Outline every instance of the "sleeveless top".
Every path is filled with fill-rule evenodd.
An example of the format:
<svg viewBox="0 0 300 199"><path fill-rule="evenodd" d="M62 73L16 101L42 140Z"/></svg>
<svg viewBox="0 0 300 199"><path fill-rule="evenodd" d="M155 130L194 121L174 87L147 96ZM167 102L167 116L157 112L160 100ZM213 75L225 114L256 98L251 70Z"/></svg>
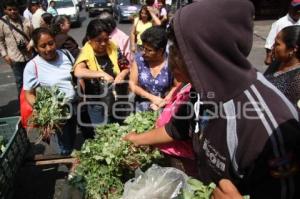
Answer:
<svg viewBox="0 0 300 199"><path fill-rule="evenodd" d="M137 45L142 45L141 34L146 30L151 27L152 27L152 21L148 21L147 23L143 23L139 18L136 18L134 21L134 23L136 27L136 38L137 42L136 40Z"/></svg>
<svg viewBox="0 0 300 199"><path fill-rule="evenodd" d="M173 77L168 67L167 62L166 63L156 77L153 77L150 71L150 67L149 65L144 59L140 53L137 53L135 57L138 69L138 83L140 87L141 87L148 92L154 95L162 97L166 97L165 96L172 86L173 84Z"/></svg>

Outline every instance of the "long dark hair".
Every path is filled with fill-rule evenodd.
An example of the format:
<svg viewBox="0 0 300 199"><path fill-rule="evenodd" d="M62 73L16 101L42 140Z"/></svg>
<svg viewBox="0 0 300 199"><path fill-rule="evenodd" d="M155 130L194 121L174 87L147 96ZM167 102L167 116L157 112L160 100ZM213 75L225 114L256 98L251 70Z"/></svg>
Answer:
<svg viewBox="0 0 300 199"><path fill-rule="evenodd" d="M152 47L157 50L160 49L166 50L165 49L168 41L167 34L164 28L157 26L152 26L143 32L141 36L141 39L143 43L146 43L152 46Z"/></svg>
<svg viewBox="0 0 300 199"><path fill-rule="evenodd" d="M55 36L56 35L58 34L61 33L61 25L64 24L65 21L70 21L68 16L66 15L59 15L55 16L52 20L51 25L51 29Z"/></svg>
<svg viewBox="0 0 300 199"><path fill-rule="evenodd" d="M99 19L103 20L108 25L110 29L110 33L114 31L114 30L117 26L116 22L113 16L113 15L106 11L102 12L99 16Z"/></svg>
<svg viewBox="0 0 300 199"><path fill-rule="evenodd" d="M291 26L285 27L285 28L281 30L282 35L282 39L286 46L286 47L291 49L294 48L298 48L297 52L295 54L298 59L300 59L300 25L294 25L296 26Z"/></svg>
<svg viewBox="0 0 300 199"><path fill-rule="evenodd" d="M42 27L35 29L32 33L32 39L35 47L37 47L38 41L40 40L41 36L42 35L44 34L52 36L53 38L55 37L52 32L52 31L47 28L43 27Z"/></svg>
<svg viewBox="0 0 300 199"><path fill-rule="evenodd" d="M145 5L143 6L142 6L139 12L139 18L141 21L141 13L144 9L146 11L148 18L147 18L149 22L150 20L151 22L152 18L149 11L148 10L146 5Z"/></svg>
<svg viewBox="0 0 300 199"><path fill-rule="evenodd" d="M49 28L51 26L52 18L53 20L53 15L49 13L46 12L41 15L41 16L44 21L48 26Z"/></svg>
<svg viewBox="0 0 300 199"><path fill-rule="evenodd" d="M87 27L86 35L88 39L92 39L98 36L100 33L105 32L109 34L110 34L110 28L103 20L99 19L95 19L91 21L90 21Z"/></svg>
<svg viewBox="0 0 300 199"><path fill-rule="evenodd" d="M86 34L82 41L82 45L84 45L87 41L96 37L102 32L107 32L105 33L110 34L111 32L111 25L110 25L104 21L106 20L98 19L94 19L90 21L87 27Z"/></svg>

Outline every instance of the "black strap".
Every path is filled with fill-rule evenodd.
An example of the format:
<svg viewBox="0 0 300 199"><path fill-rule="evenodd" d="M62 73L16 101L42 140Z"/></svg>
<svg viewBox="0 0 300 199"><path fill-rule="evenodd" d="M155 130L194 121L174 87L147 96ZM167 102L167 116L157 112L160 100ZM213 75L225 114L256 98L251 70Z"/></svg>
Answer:
<svg viewBox="0 0 300 199"><path fill-rule="evenodd" d="M72 60L70 55L69 52L62 50L60 51L62 51L64 55L66 55L69 60L73 66L74 63L73 60Z"/></svg>
<svg viewBox="0 0 300 199"><path fill-rule="evenodd" d="M77 80L78 82L77 77L75 77L74 72L74 71L73 70L71 71L72 83L75 88L77 88ZM73 66L74 64L74 62L72 60L69 52L61 49L60 50L63 54L67 56L67 57L71 63Z"/></svg>
<svg viewBox="0 0 300 199"><path fill-rule="evenodd" d="M9 26L11 30L13 29L20 34L29 42L30 40L26 34L21 30L19 29L14 25L10 23L10 22L3 18L0 18L1 22L2 21ZM22 22L21 25L22 27Z"/></svg>

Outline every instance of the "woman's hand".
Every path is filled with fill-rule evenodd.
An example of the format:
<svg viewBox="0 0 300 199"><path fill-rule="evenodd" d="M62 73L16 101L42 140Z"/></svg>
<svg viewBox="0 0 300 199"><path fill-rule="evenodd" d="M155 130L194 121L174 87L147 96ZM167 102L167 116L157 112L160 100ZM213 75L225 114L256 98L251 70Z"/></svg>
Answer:
<svg viewBox="0 0 300 199"><path fill-rule="evenodd" d="M131 45L131 49L130 47L132 53L136 53L137 48L136 47L134 44L132 47Z"/></svg>
<svg viewBox="0 0 300 199"><path fill-rule="evenodd" d="M241 195L237 189L232 183L231 181L226 179L223 179L219 181L218 187L216 187L212 194L212 195L211 199L243 199L242 195Z"/></svg>
<svg viewBox="0 0 300 199"><path fill-rule="evenodd" d="M119 76L118 74L114 80L114 84L118 84L123 82L124 78L123 76L119 74Z"/></svg>
<svg viewBox="0 0 300 199"><path fill-rule="evenodd" d="M123 140L131 142L136 146L137 146L139 145L135 142L136 140L136 139L139 135L133 132L132 132L130 133L129 133L122 138Z"/></svg>
<svg viewBox="0 0 300 199"><path fill-rule="evenodd" d="M154 96L154 98L153 96L151 100L153 104L161 108L162 107L164 107L166 103L165 100L160 97L156 96Z"/></svg>
<svg viewBox="0 0 300 199"><path fill-rule="evenodd" d="M108 74L106 73L102 75L103 79L109 83L110 83L114 82L114 78Z"/></svg>
<svg viewBox="0 0 300 199"><path fill-rule="evenodd" d="M121 71L116 77L114 81L115 85L116 84L124 82L125 79L129 72L129 69L125 69Z"/></svg>
<svg viewBox="0 0 300 199"><path fill-rule="evenodd" d="M159 110L160 108L160 107L152 103L151 105L150 103L150 108L155 111Z"/></svg>

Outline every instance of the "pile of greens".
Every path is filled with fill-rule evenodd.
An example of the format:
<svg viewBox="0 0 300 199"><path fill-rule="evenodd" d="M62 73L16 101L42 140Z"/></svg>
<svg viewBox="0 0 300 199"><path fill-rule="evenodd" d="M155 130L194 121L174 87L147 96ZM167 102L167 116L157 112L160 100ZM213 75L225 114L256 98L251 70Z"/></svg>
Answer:
<svg viewBox="0 0 300 199"><path fill-rule="evenodd" d="M216 187L217 186L213 183L208 184L210 185L205 185L200 181L196 179L192 178L190 178L187 180L187 184L185 188L181 191L181 195L177 198L180 199L210 199L213 191ZM248 196L243 196L244 199L250 199L250 197Z"/></svg>
<svg viewBox="0 0 300 199"><path fill-rule="evenodd" d="M130 132L135 132L140 133L154 128L155 122L158 115L156 112L142 112L140 113L133 114L126 118L123 125L116 124L116 123L103 126L97 128L95 139L86 141L80 151L75 153L75 155L79 160L79 164L76 168L70 181L71 185L75 186L85 194L86 198L92 199L99 198L107 198L112 199L121 197L123 190L123 184L132 177L134 170L139 167L144 168L162 157L158 150L148 146L140 147L136 147L128 142L122 140L123 136Z"/></svg>
<svg viewBox="0 0 300 199"><path fill-rule="evenodd" d="M0 135L0 155L5 151L6 147L5 148L6 144L6 141L3 136Z"/></svg>
<svg viewBox="0 0 300 199"><path fill-rule="evenodd" d="M192 178L191 178L187 180L187 184L186 188L182 190L182 194L180 195L179 199L210 199L213 191L216 187L217 186L213 183L208 184L210 185L205 185L200 181L196 179Z"/></svg>
<svg viewBox="0 0 300 199"><path fill-rule="evenodd" d="M70 111L66 105L68 99L65 97L65 93L59 90L55 85L54 87L38 87L36 91L36 100L33 106L33 111L32 116L29 121L29 124L35 126L39 128L43 138L48 139L51 133L54 133L56 129L60 130L60 126L65 122L69 115Z"/></svg>

